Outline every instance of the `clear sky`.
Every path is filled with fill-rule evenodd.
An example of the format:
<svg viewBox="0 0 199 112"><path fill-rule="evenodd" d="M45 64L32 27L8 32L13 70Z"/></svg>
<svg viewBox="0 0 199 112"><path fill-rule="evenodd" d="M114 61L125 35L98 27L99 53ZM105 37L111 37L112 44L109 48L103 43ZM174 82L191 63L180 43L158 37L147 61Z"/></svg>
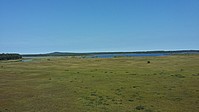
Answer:
<svg viewBox="0 0 199 112"><path fill-rule="evenodd" d="M57 51L74 52L113 51L134 51L157 50L171 50L194 49L199 49L199 0L0 0L0 52L9 53L13 52L20 53L44 53Z"/></svg>

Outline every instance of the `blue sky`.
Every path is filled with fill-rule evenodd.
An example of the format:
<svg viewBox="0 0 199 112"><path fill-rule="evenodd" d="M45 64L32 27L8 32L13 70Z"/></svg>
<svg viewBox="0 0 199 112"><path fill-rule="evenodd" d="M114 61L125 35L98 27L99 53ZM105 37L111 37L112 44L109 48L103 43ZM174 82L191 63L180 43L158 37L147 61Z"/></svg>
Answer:
<svg viewBox="0 0 199 112"><path fill-rule="evenodd" d="M74 52L121 51L134 51L157 50L171 50L194 49L199 49L199 0L0 0L0 52L9 53L13 52L20 53L44 53L57 51Z"/></svg>

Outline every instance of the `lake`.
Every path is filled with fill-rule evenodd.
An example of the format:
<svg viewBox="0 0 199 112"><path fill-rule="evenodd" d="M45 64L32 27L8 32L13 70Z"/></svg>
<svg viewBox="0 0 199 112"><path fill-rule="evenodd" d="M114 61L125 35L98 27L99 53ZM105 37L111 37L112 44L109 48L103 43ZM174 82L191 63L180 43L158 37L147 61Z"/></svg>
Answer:
<svg viewBox="0 0 199 112"><path fill-rule="evenodd" d="M84 56L76 56L78 57L93 58L107 58L122 57L143 57L158 56L167 56L171 54L165 53L122 53L120 54L95 54ZM37 57L39 56L33 57L35 56L31 57L27 57L25 56L23 57L24 59L20 61L25 62L31 62L33 58L46 58L46 56L41 56ZM49 58L54 56L48 56ZM57 57L59 57L58 55ZM71 57L70 55L69 57Z"/></svg>
<svg viewBox="0 0 199 112"><path fill-rule="evenodd" d="M157 56L167 56L170 54L160 53L129 53L125 54L97 54L89 56L86 57L89 58L107 58L122 57L142 57Z"/></svg>
<svg viewBox="0 0 199 112"><path fill-rule="evenodd" d="M21 62L31 62L33 60L31 59L22 59Z"/></svg>

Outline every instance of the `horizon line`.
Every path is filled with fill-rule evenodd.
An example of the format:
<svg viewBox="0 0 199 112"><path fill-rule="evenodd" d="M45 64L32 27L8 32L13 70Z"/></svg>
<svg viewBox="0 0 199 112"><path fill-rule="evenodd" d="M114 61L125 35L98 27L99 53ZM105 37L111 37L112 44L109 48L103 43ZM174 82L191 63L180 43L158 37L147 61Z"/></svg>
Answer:
<svg viewBox="0 0 199 112"><path fill-rule="evenodd" d="M6 53L4 54L9 53L7 54L12 53L16 53L24 55L29 54L43 54L58 53L107 53L111 52L109 53L120 52L125 52L123 53L128 52L146 52L161 51L193 51L191 50L195 51L199 50L199 49L175 49L171 50L135 50L129 51L131 50L125 51L126 50L120 51L122 50L118 51L55 51L43 52L31 53L27 53L13 52L0 52L1 54Z"/></svg>

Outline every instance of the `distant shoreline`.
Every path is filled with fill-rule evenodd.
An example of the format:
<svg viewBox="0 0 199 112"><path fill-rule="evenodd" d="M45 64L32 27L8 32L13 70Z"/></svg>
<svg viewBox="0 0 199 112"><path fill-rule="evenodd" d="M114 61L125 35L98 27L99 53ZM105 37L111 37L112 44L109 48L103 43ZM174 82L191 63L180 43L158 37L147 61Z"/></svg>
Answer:
<svg viewBox="0 0 199 112"><path fill-rule="evenodd" d="M164 54L171 54L169 55L174 54L199 54L199 50L179 50L175 51L146 51L130 52L98 52L82 53L78 53L62 52L57 52L42 54L22 54L23 57L37 57L52 56L90 56L94 55L107 54L155 54L159 53Z"/></svg>

